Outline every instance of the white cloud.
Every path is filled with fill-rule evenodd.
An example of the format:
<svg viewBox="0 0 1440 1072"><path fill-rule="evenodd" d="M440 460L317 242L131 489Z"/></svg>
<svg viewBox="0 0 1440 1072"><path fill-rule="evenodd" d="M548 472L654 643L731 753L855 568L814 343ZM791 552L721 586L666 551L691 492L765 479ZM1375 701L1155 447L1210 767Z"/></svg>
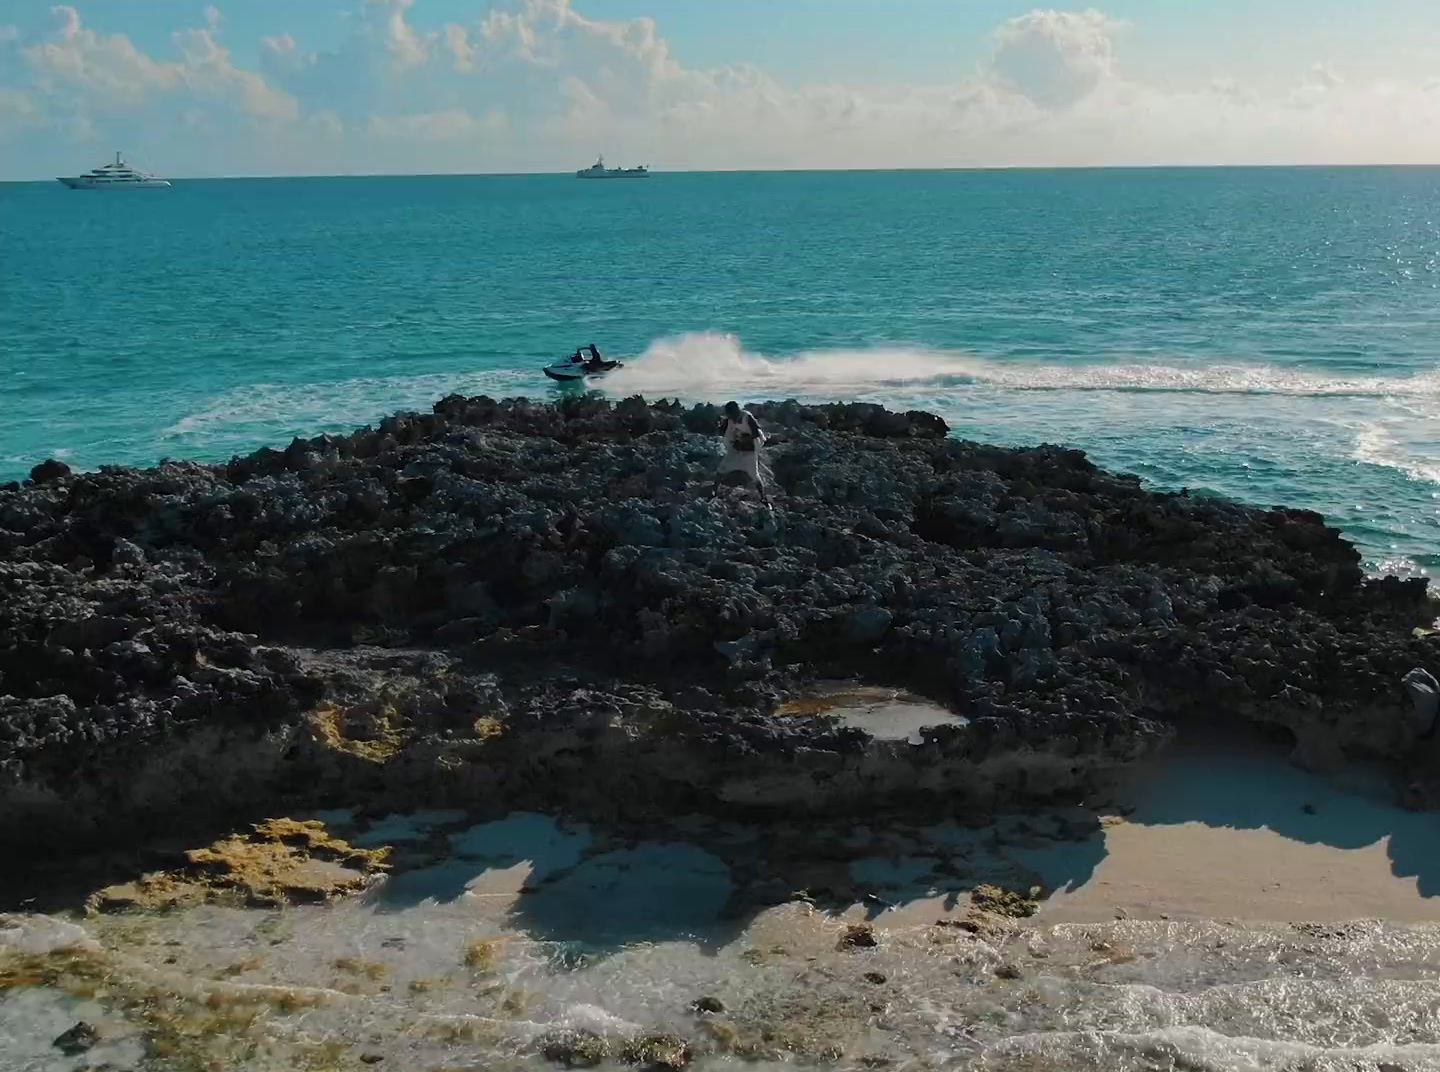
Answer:
<svg viewBox="0 0 1440 1072"><path fill-rule="evenodd" d="M401 71L425 65L430 59L437 34L419 34L406 19L406 11L413 6L415 0L366 0L367 8L382 12L384 42L396 68Z"/></svg>
<svg viewBox="0 0 1440 1072"><path fill-rule="evenodd" d="M69 5L52 8L62 23L53 38L24 48L25 55L35 73L38 89L53 97L64 98L72 108L94 108L108 111L142 105L151 95L182 94L233 103L244 113L260 119L286 120L298 117L299 103L269 85L261 74L236 67L228 50L216 40L221 16L216 8L206 8L207 27L178 31L171 36L181 61L158 61L138 49L125 34L102 35L83 25L79 12Z"/></svg>
<svg viewBox="0 0 1440 1072"><path fill-rule="evenodd" d="M477 46L471 44L468 31L464 26L451 23L444 28L445 46L451 55L456 71L470 71L474 69L477 51Z"/></svg>
<svg viewBox="0 0 1440 1072"><path fill-rule="evenodd" d="M7 43L15 41L19 38L20 33L18 27L12 24L0 24L0 43Z"/></svg>
<svg viewBox="0 0 1440 1072"><path fill-rule="evenodd" d="M419 113L396 116L371 116L367 126L368 132L383 139L442 142L461 141L505 132L508 124L504 112L496 109L478 117L463 109L458 108L426 113Z"/></svg>
<svg viewBox="0 0 1440 1072"><path fill-rule="evenodd" d="M16 133L24 129L40 125L43 121L43 115L39 103L31 93L0 87L0 136Z"/></svg>
<svg viewBox="0 0 1440 1072"><path fill-rule="evenodd" d="M332 140L341 136L345 130L345 123L334 111L320 110L306 117L305 125L315 134Z"/></svg>
<svg viewBox="0 0 1440 1072"><path fill-rule="evenodd" d="M1083 12L1036 10L1007 21L994 32L993 73L1001 83L1042 106L1055 108L1067 106L1089 94L1114 75L1111 33L1120 25L1094 8Z"/></svg>
<svg viewBox="0 0 1440 1072"><path fill-rule="evenodd" d="M1339 88L1344 84L1343 79L1326 65L1317 63L1312 66L1307 74L1305 82L1305 87L1321 90L1331 90Z"/></svg>
<svg viewBox="0 0 1440 1072"><path fill-rule="evenodd" d="M262 65L284 71L293 72L305 65L307 58L300 53L296 40L288 33L262 37L261 42Z"/></svg>
<svg viewBox="0 0 1440 1072"><path fill-rule="evenodd" d="M95 100L119 104L138 104L149 92L169 90L180 84L181 74L178 64L155 61L137 48L123 33L103 36L83 26L79 13L74 7L62 5L51 9L61 22L54 39L24 48L24 54L34 69L41 89L53 93L65 88L81 90Z"/></svg>
<svg viewBox="0 0 1440 1072"><path fill-rule="evenodd" d="M443 22L430 0L358 0L348 36L334 49L316 53L284 31L260 39L257 70L238 63L222 39L220 11L207 8L203 25L174 33L169 54L150 56L123 34L92 30L74 7L56 7L57 28L41 40L13 43L28 62L0 97L0 136L36 139L49 130L66 137L125 120L152 139L183 128L165 152L209 170L322 171L353 170L560 170L584 164L598 148L616 163L648 162L662 168L885 167L1196 163L1440 161L1440 92L1423 85L1374 85L1344 80L1319 63L1297 85L1266 91L1226 78L1180 92L1128 81L1117 57L1117 22L1099 11L1034 10L997 26L981 68L934 85L793 84L751 65L691 68L677 61L655 19L592 19L567 0L483 0L474 22ZM152 149L146 153L152 165L179 170Z"/></svg>
<svg viewBox="0 0 1440 1072"><path fill-rule="evenodd" d="M64 25L59 31L59 36L63 39L68 41L73 40L80 36L82 29L80 16L78 10L72 6L66 5L56 5L51 8L52 13L60 17Z"/></svg>
<svg viewBox="0 0 1440 1072"><path fill-rule="evenodd" d="M252 117L269 120L292 120L299 117L301 107L293 97L272 87L261 74L236 67L232 61L229 51L216 41L213 30L195 28L174 34L174 40L185 60L182 70L182 76L187 86L200 93L211 94L237 101L242 110Z"/></svg>

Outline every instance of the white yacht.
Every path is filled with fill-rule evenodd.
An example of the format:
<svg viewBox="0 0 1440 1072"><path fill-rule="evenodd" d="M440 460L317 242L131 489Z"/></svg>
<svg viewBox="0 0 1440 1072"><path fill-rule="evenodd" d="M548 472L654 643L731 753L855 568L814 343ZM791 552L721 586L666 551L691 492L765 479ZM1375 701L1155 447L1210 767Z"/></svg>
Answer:
<svg viewBox="0 0 1440 1072"><path fill-rule="evenodd" d="M172 186L169 181L135 169L123 161L121 153L117 150L114 163L104 165L82 175L71 177L59 177L58 181L72 189L115 189L162 188Z"/></svg>
<svg viewBox="0 0 1440 1072"><path fill-rule="evenodd" d="M590 167L576 172L577 177L584 179L639 178L644 178L649 176L648 166L640 166L628 169L624 168L613 169L605 167L602 155L595 164Z"/></svg>

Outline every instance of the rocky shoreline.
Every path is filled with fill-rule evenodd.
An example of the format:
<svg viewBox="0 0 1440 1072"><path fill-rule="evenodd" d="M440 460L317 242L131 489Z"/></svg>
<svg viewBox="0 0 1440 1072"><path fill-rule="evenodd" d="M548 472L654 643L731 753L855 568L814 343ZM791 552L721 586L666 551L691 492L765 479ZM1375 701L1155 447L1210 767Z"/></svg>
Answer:
<svg viewBox="0 0 1440 1072"><path fill-rule="evenodd" d="M347 437L321 436L214 466L186 463L76 474L51 461L0 493L0 846L42 856L313 807L563 808L601 819L683 808L745 816L907 809L982 821L1001 809L1083 797L1106 775L1164 746L1178 726L1244 718L1293 737L1297 760L1315 767L1368 758L1390 763L1407 803L1431 804L1437 769L1433 693L1401 682L1414 669L1440 675L1436 611L1424 580L1366 579L1356 550L1316 514L1150 491L1063 448L1003 449L952 439L940 418L870 405L755 405L771 439L774 510L737 491L707 501L717 449L714 407L583 398L554 405L450 396L427 414L399 414ZM781 704L836 676L908 689L942 703L968 720L927 730L923 742L876 740L822 713L781 713Z"/></svg>

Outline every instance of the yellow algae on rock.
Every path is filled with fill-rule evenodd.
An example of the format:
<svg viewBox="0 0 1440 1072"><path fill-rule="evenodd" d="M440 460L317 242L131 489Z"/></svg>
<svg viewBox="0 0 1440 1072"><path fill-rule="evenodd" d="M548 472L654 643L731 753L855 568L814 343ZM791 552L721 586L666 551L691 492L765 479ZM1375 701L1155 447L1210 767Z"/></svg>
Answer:
<svg viewBox="0 0 1440 1072"><path fill-rule="evenodd" d="M829 713L841 704L841 699L832 696L822 697L804 697L790 700L778 706L774 712L777 717L818 715Z"/></svg>
<svg viewBox="0 0 1440 1072"><path fill-rule="evenodd" d="M94 995L95 990L109 979L111 970L100 950L78 945L69 946L43 953L18 954L0 959L0 991L29 987L48 987L76 997L88 999Z"/></svg>
<svg viewBox="0 0 1440 1072"><path fill-rule="evenodd" d="M77 945L44 952L0 957L0 993L12 988L42 987L83 1000L97 1000L133 1030L144 1049L144 1067L193 1070L244 1068L287 1069L320 1068L310 1063L302 1039L298 1051L267 1029L269 1011L290 1012L320 1004L323 993L262 986L238 986L213 980L194 983L182 975L159 970L132 959Z"/></svg>
<svg viewBox="0 0 1440 1072"><path fill-rule="evenodd" d="M993 885L985 884L976 887L971 894L972 905L979 911L992 915L1013 919L1027 918L1034 915L1038 910L1037 890L1025 895Z"/></svg>
<svg viewBox="0 0 1440 1072"><path fill-rule="evenodd" d="M609 1040L587 1029L561 1031L541 1039L541 1051L548 1060L565 1068L592 1068L604 1063L611 1055L612 1046Z"/></svg>
<svg viewBox="0 0 1440 1072"><path fill-rule="evenodd" d="M625 1063L640 1066L645 1069L675 1071L683 1068L690 1063L692 1054L688 1043L676 1036L667 1034L651 1034L631 1039L623 1046L620 1056Z"/></svg>
<svg viewBox="0 0 1440 1072"><path fill-rule="evenodd" d="M497 964L504 945L509 937L504 935L472 940L464 944L463 961L466 966L477 971L492 971Z"/></svg>
<svg viewBox="0 0 1440 1072"><path fill-rule="evenodd" d="M842 951L876 947L879 943L873 925L866 923L860 923L847 926L840 936L836 947Z"/></svg>
<svg viewBox="0 0 1440 1072"><path fill-rule="evenodd" d="M389 849L363 850L330 835L322 822L279 818L257 823L249 834L233 834L206 848L187 851L185 865L172 870L150 873L134 881L102 889L90 898L91 909L109 911L131 908L167 908L235 897L250 905L277 906L286 903L315 903L363 889L384 866Z"/></svg>
<svg viewBox="0 0 1440 1072"><path fill-rule="evenodd" d="M849 1044L865 1033L873 1015L864 1002L852 996L832 992L828 994L793 995L785 996L771 995L753 1000L731 1017L707 1019L700 1026L716 1051L746 1061L779 1061L792 1058L807 1062L840 1060Z"/></svg>
<svg viewBox="0 0 1440 1072"><path fill-rule="evenodd" d="M473 730L477 738L487 740L500 737L504 732L504 726L498 719L492 716L481 716L474 721Z"/></svg>
<svg viewBox="0 0 1440 1072"><path fill-rule="evenodd" d="M333 965L337 970L355 975L362 975L377 981L384 978L388 974L389 970L385 964L373 961L368 961L353 957L344 956L335 959Z"/></svg>
<svg viewBox="0 0 1440 1072"><path fill-rule="evenodd" d="M406 742L403 719L392 703L383 703L374 708L341 708L331 702L316 707L310 712L309 721L318 739L328 747L377 764L386 763L400 752Z"/></svg>
<svg viewBox="0 0 1440 1072"><path fill-rule="evenodd" d="M231 978L257 970L264 964L264 957L250 956L234 962L220 969L217 973L218 978L224 979Z"/></svg>

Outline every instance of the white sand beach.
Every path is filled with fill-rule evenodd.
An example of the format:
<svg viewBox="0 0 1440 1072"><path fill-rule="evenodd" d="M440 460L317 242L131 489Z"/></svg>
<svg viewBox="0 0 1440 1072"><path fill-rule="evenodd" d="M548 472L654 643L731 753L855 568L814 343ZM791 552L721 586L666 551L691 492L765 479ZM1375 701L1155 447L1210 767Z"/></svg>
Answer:
<svg viewBox="0 0 1440 1072"><path fill-rule="evenodd" d="M1102 821L1103 852L1087 877L1073 875L1071 848L1020 855L1051 881L1038 918L1047 922L1201 918L1275 922L1379 919L1395 922L1440 922L1440 814L1408 812L1394 803L1394 789L1381 775L1352 771L1333 777L1305 772L1288 763L1280 751L1226 741L1207 747L1182 742L1126 787Z"/></svg>

